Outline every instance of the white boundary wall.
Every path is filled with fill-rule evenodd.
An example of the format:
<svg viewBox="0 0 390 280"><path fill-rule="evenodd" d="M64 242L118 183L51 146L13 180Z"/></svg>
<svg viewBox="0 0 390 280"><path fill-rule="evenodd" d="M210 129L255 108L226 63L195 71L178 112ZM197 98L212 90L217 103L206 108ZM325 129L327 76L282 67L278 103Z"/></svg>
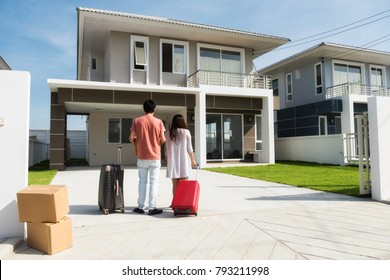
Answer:
<svg viewBox="0 0 390 280"><path fill-rule="evenodd" d="M314 136L291 137L275 138L275 159L278 160L304 161L330 164L343 165L345 164L344 155L344 144L343 142L344 134L334 134L336 135Z"/></svg>
<svg viewBox="0 0 390 280"><path fill-rule="evenodd" d="M390 97L372 97L368 99L368 106L370 149L371 172L372 192L372 199L380 201L390 201L390 160L389 162L390 154Z"/></svg>
<svg viewBox="0 0 390 280"><path fill-rule="evenodd" d="M24 236L24 223L19 222L16 193L20 190L28 185L28 155L29 133L30 90L30 73L17 71L4 70L0 70L0 156L1 154L0 164L0 238L22 236Z"/></svg>

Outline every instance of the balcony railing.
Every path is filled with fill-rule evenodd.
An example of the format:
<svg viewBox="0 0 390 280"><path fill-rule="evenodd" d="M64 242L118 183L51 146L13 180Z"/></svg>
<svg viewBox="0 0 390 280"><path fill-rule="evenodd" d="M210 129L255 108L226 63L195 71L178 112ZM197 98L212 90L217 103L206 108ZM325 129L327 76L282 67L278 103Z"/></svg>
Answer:
<svg viewBox="0 0 390 280"><path fill-rule="evenodd" d="M327 99L328 99L340 96L353 94L354 95L377 96L390 96L390 88L386 88L382 86L372 85L368 85L357 83L346 83L338 85L327 88L326 93L326 95Z"/></svg>
<svg viewBox="0 0 390 280"><path fill-rule="evenodd" d="M212 71L199 70L188 77L187 84L188 87L198 87L201 85L234 87L249 88L268 89L272 89L272 81L270 76L250 75L252 74L235 73Z"/></svg>

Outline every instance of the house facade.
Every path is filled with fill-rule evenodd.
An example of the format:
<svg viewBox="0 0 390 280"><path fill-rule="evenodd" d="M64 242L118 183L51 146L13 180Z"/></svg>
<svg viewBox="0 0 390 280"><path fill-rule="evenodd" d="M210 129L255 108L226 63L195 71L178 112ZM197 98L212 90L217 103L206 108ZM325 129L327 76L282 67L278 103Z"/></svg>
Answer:
<svg viewBox="0 0 390 280"><path fill-rule="evenodd" d="M336 145L330 141L327 145L319 139L337 139L338 134L342 142L346 135L357 133L357 117L367 112L367 99L373 96L390 96L390 53L330 43L322 43L311 48L264 68L259 71L259 75L271 75L275 95L279 96L280 108L276 115L276 143L281 142L286 138L306 139L303 149L299 153L309 153L311 145L318 152L324 151L323 155L318 157L315 161L326 163L345 163L347 159L348 149L343 142ZM336 148L335 157L341 157L330 162L325 159ZM307 157L296 155L295 159L307 159Z"/></svg>
<svg viewBox="0 0 390 280"><path fill-rule="evenodd" d="M136 162L132 145L128 142L129 130L134 119L143 114L142 105L145 100L153 99L157 105L155 116L162 119L167 129L174 114L180 113L185 117L192 135L196 160L202 166L214 161L256 161L268 163L274 163L273 97L270 78L253 73L253 60L268 51L288 42L288 39L256 33L162 18L86 8L77 8L78 23L77 66L77 80L66 80L48 79L51 94L50 167L61 170L65 168L67 141L67 116L71 114L88 115L88 159L91 165L99 165L109 162L117 162L117 147L122 145L122 164L135 166Z"/></svg>

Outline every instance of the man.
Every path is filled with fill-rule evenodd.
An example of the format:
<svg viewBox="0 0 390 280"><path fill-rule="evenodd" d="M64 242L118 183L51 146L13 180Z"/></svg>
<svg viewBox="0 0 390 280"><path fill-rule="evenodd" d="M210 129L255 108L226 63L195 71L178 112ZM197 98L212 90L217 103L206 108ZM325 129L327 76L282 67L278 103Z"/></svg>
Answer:
<svg viewBox="0 0 390 280"><path fill-rule="evenodd" d="M148 209L148 215L154 215L164 212L162 210L156 208L156 201L158 189L158 179L161 166L161 146L165 141L165 137L164 135L165 129L162 121L154 116L156 105L153 100L148 100L144 102L143 107L145 115L135 119L130 130L129 140L136 145L137 155L137 163L139 180L138 189L138 207L133 210L133 212L144 214L147 207ZM148 177L149 175L149 195L148 206L145 205Z"/></svg>

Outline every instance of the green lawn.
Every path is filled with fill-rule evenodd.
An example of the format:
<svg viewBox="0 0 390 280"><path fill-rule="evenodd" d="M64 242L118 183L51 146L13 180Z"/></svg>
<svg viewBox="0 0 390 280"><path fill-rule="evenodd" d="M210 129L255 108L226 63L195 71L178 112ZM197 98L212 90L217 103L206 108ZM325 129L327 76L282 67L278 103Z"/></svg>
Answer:
<svg viewBox="0 0 390 280"><path fill-rule="evenodd" d="M359 196L359 168L356 166L343 166L327 165L303 162L277 162L276 164L256 166L236 167L206 168L206 170L223 173L267 181L286 184L301 187L353 196ZM55 170L50 170L48 161L46 161L34 166L29 169L29 185L34 184L50 184L57 171Z"/></svg>
<svg viewBox="0 0 390 280"><path fill-rule="evenodd" d="M56 174L58 170L50 170L49 165L49 160L46 160L29 168L28 177L28 185L36 184L43 185L49 185L52 180ZM68 166L87 166L90 164L84 159L77 158L73 158L69 160L68 160L66 164Z"/></svg>
<svg viewBox="0 0 390 280"><path fill-rule="evenodd" d="M205 169L215 172L225 173L245 177L267 181L286 184L301 187L353 196L359 196L359 168L356 166L343 166L327 165L303 162L277 162L276 164L259 166L235 167L207 168Z"/></svg>
<svg viewBox="0 0 390 280"><path fill-rule="evenodd" d="M57 170L50 170L49 167L49 161L44 161L29 168L28 177L28 185L38 184L41 185L49 185L52 180L57 172Z"/></svg>

